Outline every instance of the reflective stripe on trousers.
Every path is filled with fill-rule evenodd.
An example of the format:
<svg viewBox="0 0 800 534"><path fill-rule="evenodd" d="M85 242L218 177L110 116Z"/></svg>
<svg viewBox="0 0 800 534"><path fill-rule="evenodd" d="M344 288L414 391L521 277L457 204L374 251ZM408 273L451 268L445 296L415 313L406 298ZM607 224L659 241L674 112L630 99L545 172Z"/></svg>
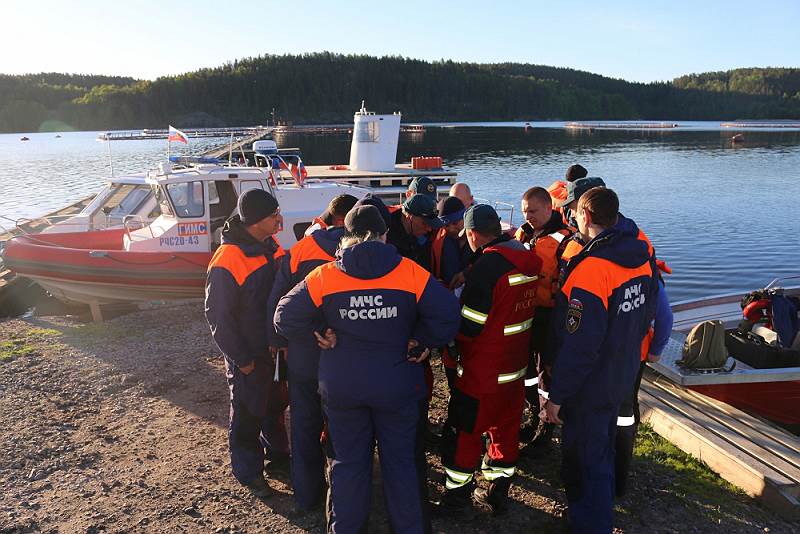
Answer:
<svg viewBox="0 0 800 534"><path fill-rule="evenodd" d="M491 466L486 463L486 458L484 457L481 466L482 473L485 479L491 482L503 477L512 477L515 473L515 466L507 467L497 467Z"/></svg>
<svg viewBox="0 0 800 534"><path fill-rule="evenodd" d="M446 489L450 490L461 487L471 482L473 478L473 473L465 473L445 467L446 479Z"/></svg>

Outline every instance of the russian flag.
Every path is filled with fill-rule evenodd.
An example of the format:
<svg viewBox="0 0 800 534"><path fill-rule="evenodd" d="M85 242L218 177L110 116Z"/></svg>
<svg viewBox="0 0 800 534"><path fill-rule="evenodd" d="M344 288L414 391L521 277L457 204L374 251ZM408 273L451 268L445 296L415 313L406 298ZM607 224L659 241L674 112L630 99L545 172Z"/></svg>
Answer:
<svg viewBox="0 0 800 534"><path fill-rule="evenodd" d="M184 144L188 144L188 137L186 134L170 125L168 132L168 142L172 142L172 141L184 143Z"/></svg>

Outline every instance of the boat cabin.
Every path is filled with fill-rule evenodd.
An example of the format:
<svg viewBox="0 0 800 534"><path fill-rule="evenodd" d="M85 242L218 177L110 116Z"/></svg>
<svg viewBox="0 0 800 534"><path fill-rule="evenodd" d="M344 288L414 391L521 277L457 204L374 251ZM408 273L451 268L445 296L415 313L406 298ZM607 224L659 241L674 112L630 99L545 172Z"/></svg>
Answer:
<svg viewBox="0 0 800 534"><path fill-rule="evenodd" d="M212 163L174 166L170 163L162 163L156 171L148 173L146 181L152 188L160 213L153 221L145 225L133 218L125 220L124 248L129 251L144 252L212 252L220 243L222 226L235 209L239 195L253 188L266 189L277 198L284 218L284 228L276 237L286 249L295 243L334 197L346 193L360 198L367 193L367 189L348 184L315 180L307 181L288 180L279 170L268 167L230 167Z"/></svg>

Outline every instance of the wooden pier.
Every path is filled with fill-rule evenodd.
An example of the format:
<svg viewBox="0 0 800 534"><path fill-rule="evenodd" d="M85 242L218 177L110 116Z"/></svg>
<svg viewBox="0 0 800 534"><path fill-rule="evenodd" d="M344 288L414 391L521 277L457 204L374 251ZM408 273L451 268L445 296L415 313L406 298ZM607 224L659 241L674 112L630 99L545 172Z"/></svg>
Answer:
<svg viewBox="0 0 800 534"><path fill-rule="evenodd" d="M752 496L759 499L768 507L789 520L800 519L800 438L783 430L764 420L750 415L724 403L677 385L649 369L642 382L639 398L643 421L649 422L655 431L684 451L702 461L723 478Z"/></svg>

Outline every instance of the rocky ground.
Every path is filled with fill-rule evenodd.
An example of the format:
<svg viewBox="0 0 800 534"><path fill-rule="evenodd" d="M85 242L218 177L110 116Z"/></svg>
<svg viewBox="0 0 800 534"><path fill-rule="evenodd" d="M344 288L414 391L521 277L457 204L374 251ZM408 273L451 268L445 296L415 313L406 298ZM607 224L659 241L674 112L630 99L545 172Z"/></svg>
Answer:
<svg viewBox="0 0 800 534"><path fill-rule="evenodd" d="M263 501L249 495L230 477L226 445L227 393L222 363L212 344L199 305L187 305L126 315L97 326L66 318L18 319L0 323L0 533L43 532L324 532L323 513L294 520L291 514L291 490L285 481L272 481L278 495ZM616 522L619 532L798 532L800 524L787 523L715 477L699 463L691 461L651 432L643 432L638 448L631 495L617 505ZM565 501L557 476L558 453L556 449L536 460L523 459L512 492L514 503L508 516L501 519L483 517L469 523L434 521L435 532L562 532ZM375 495L371 531L388 532L382 499ZM431 492L434 497L443 492L443 474L437 459L431 455ZM443 418L444 392L438 390L433 416Z"/></svg>

